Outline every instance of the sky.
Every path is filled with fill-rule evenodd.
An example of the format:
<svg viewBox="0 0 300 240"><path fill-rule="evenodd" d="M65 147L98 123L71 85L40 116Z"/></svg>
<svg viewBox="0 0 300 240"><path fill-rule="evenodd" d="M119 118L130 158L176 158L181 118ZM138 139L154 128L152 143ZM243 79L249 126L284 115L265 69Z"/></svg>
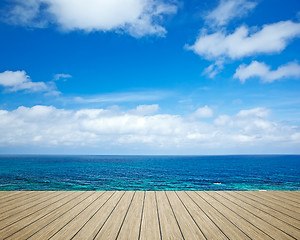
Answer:
<svg viewBox="0 0 300 240"><path fill-rule="evenodd" d="M5 154L175 154L194 155L237 154L300 154L300 0L294 0L111 0L5 0L0 2L0 153Z"/></svg>

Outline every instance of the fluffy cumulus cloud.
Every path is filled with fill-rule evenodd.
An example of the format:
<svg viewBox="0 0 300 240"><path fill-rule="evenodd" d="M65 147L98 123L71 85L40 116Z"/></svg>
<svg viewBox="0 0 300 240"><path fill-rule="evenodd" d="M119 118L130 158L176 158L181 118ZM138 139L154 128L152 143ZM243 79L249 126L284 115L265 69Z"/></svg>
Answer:
<svg viewBox="0 0 300 240"><path fill-rule="evenodd" d="M300 65L296 62L291 62L286 64L279 67L275 70L271 70L271 67L262 62L252 61L251 64L247 65L243 64L239 66L234 75L234 79L235 78L239 79L243 84L247 79L256 77L261 79L263 82L270 83L276 80L278 80L286 78L299 78L300 76Z"/></svg>
<svg viewBox="0 0 300 240"><path fill-rule="evenodd" d="M259 108L243 110L234 115L219 115L210 123L205 122L192 118L169 114L141 113L148 107L144 106L136 107L137 112L130 110L123 112L119 110L103 109L92 109L70 110L58 109L52 106L35 106L30 108L22 107L12 111L0 110L0 147L13 146L47 146L54 147L61 146L82 147L87 146L96 148L101 152L103 146L108 147L118 147L133 149L141 148L146 149L150 147L159 151L163 149L171 153L177 149L196 149L200 155L202 149L236 149L240 147L250 148L265 147L266 153L271 146L280 147L285 145L297 147L300 143L300 129L296 126L285 125L268 119L270 111L264 108ZM149 109L157 108L150 104Z"/></svg>
<svg viewBox="0 0 300 240"><path fill-rule="evenodd" d="M76 0L71 1L67 0L30 0L26 1L20 0L16 0L10 7L6 19L10 23L36 27L44 27L50 23L56 24L62 29L67 31L82 30L87 32L96 31L124 31L134 36L138 37L151 34L160 35L164 35L166 32L165 28L160 25L161 21L164 15L172 14L177 11L177 7L171 1L149 0Z"/></svg>
<svg viewBox="0 0 300 240"><path fill-rule="evenodd" d="M24 90L30 92L45 92L54 94L58 94L59 92L55 91L56 87L53 83L49 83L47 84L44 82L33 82L30 78L26 73L25 71L7 71L0 73L0 86L5 87L3 88L9 92L15 92Z"/></svg>
<svg viewBox="0 0 300 240"><path fill-rule="evenodd" d="M154 104L150 105L140 105L136 107L137 108L131 111L130 112L134 114L143 115L150 115L157 112L159 109L159 105L157 104Z"/></svg>
<svg viewBox="0 0 300 240"><path fill-rule="evenodd" d="M243 0L221 0L216 8L212 11L207 14L206 13L205 19L207 23L208 24L214 26L223 26L227 24L231 20L237 17L241 17L245 15L250 11L256 7L257 3L253 1Z"/></svg>
<svg viewBox="0 0 300 240"><path fill-rule="evenodd" d="M264 54L279 53L284 50L290 41L295 38L300 36L300 23L289 21L283 21L265 25L262 28L255 31L250 29L246 26L242 26L238 28L232 33L228 33L224 30L220 30L210 34L203 30L193 45L186 48L193 51L197 54L209 60L214 60L222 58L239 59L249 56L260 54Z"/></svg>
<svg viewBox="0 0 300 240"><path fill-rule="evenodd" d="M206 106L198 108L194 113L193 116L197 118L209 118L213 116L213 110L206 105Z"/></svg>
<svg viewBox="0 0 300 240"><path fill-rule="evenodd" d="M214 62L204 69L203 74L208 76L209 78L213 78L224 69L224 64L229 62L231 60L239 60L245 57L267 54L277 54L282 52L292 40L300 36L300 23L288 20L259 26L248 27L247 25L242 25L233 30L228 30L227 27L228 23L233 19L242 17L246 15L255 8L258 2L253 0L220 0L218 5L216 8L204 15L206 26L200 30L200 33L193 44L184 46L189 50L209 61L213 61ZM269 71L265 65L264 69L260 68L263 72ZM273 81L274 79L265 78L266 81Z"/></svg>

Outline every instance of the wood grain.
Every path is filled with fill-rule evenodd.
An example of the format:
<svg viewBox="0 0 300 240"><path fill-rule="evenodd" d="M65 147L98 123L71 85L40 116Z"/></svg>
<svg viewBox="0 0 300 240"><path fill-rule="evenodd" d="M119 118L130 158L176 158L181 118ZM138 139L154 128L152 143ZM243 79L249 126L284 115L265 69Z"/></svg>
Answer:
<svg viewBox="0 0 300 240"><path fill-rule="evenodd" d="M229 239L300 239L300 192L276 191L265 192L251 191L247 192L233 191L208 192L192 191L108 191L104 192L98 191L77 192L59 191L27 191L18 191L14 192L0 191L0 240L9 239L99 239L108 240L112 239L131 240L149 239L153 240L178 239L218 239L222 240Z"/></svg>

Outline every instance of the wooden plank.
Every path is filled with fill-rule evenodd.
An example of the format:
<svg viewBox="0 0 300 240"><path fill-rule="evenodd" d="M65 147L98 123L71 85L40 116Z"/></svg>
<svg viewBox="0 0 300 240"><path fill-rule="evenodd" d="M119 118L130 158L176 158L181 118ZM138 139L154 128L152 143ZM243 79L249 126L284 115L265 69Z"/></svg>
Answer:
<svg viewBox="0 0 300 240"><path fill-rule="evenodd" d="M293 238L300 239L300 231L296 228L292 226L289 225L283 221L274 217L271 215L258 209L247 203L237 198L236 197L225 192L217 192L219 195L239 206L249 212L253 215L261 219L274 227L288 235Z"/></svg>
<svg viewBox="0 0 300 240"><path fill-rule="evenodd" d="M254 239L273 239L255 226L250 223L239 215L234 211L229 208L226 207L218 201L206 193L204 192L196 192L196 194L207 202L208 202L221 213L236 226L244 232L249 238Z"/></svg>
<svg viewBox="0 0 300 240"><path fill-rule="evenodd" d="M237 212L239 216L243 218L253 225L260 229L262 231L267 234L271 237L275 239L293 239L293 238L285 233L274 226L255 215L250 211L245 208L241 207L240 204L236 204L221 196L219 193L215 192L207 192L205 193L211 196L218 201L235 212Z"/></svg>
<svg viewBox="0 0 300 240"><path fill-rule="evenodd" d="M286 193L290 195L297 196L299 199L300 195L300 191L266 191L271 193L272 192L281 192Z"/></svg>
<svg viewBox="0 0 300 240"><path fill-rule="evenodd" d="M144 199L145 197L145 192L137 191L139 192L136 192L128 212L117 239L125 240L139 239L140 229L142 217Z"/></svg>
<svg viewBox="0 0 300 240"><path fill-rule="evenodd" d="M6 198L10 196L15 195L20 193L20 191L0 191L0 200L3 200L1 199Z"/></svg>
<svg viewBox="0 0 300 240"><path fill-rule="evenodd" d="M47 218L49 219L44 218L43 223L39 221L37 225L44 226L37 231L36 231L27 238L30 239L49 239L63 228L70 222L76 218L80 213L90 206L96 202L96 200L100 198L104 193L105 192L87 192L87 197L84 198L81 202L77 201L75 205L71 208L67 209L64 207L63 211L61 211L60 215L54 217L54 213L52 217L52 219ZM64 239L68 239L66 238L61 238ZM85 219L81 219L82 221Z"/></svg>
<svg viewBox="0 0 300 240"><path fill-rule="evenodd" d="M261 203L248 198L239 192L228 192L226 193L230 194L236 198L241 200L264 212L269 214L291 225L299 229L300 229L300 221L290 217L280 212L275 209L271 208L268 206Z"/></svg>
<svg viewBox="0 0 300 240"><path fill-rule="evenodd" d="M129 191L127 191L124 196L114 210L108 219L100 230L96 235L94 239L102 239L111 240L116 239L118 235L123 223L126 218L128 212L132 202L135 195L135 192Z"/></svg>
<svg viewBox="0 0 300 240"><path fill-rule="evenodd" d="M179 192L62 192L32 192L0 192L0 201L2 198L2 205L0 205L0 239L117 239L231 239L300 239L300 221L298 217L300 213L298 199L299 192Z"/></svg>
<svg viewBox="0 0 300 240"><path fill-rule="evenodd" d="M26 214L30 214L32 211L36 211L40 205L41 206L47 204L47 202L51 202L53 198L55 198L65 193L62 192L56 192L47 197L47 193L46 196L46 198L41 198L36 202L30 205L22 206L6 212L3 212L0 216L0 223L6 219L14 216L18 216L23 215L21 216L26 216Z"/></svg>
<svg viewBox="0 0 300 240"><path fill-rule="evenodd" d="M0 204L4 202L7 202L7 198L8 199L12 197L13 199L17 197L19 195L24 195L24 192L20 191L0 191ZM30 192L27 193L30 194Z"/></svg>
<svg viewBox="0 0 300 240"><path fill-rule="evenodd" d="M56 219L62 215L80 204L90 197L92 201L96 197L94 192L84 192L84 193L80 195L76 198L70 199L72 200L63 205L63 207L58 207L48 214L24 226L22 224L18 224L15 228L20 229L14 233L14 234L10 236L15 239L26 239L30 237L45 226L51 222L56 220Z"/></svg>
<svg viewBox="0 0 300 240"><path fill-rule="evenodd" d="M114 193L107 203L89 219L79 231L77 231L71 239L80 239L78 240L85 239L94 239L100 229L110 216L113 211L120 201L125 194L125 192L123 191L119 191ZM60 238L54 238L57 239L62 239Z"/></svg>
<svg viewBox="0 0 300 240"><path fill-rule="evenodd" d="M142 219L141 228L140 239L145 240L157 240L161 239L159 222L158 217L157 207L156 203L155 192L151 191L147 191L145 194L145 198L143 215Z"/></svg>
<svg viewBox="0 0 300 240"><path fill-rule="evenodd" d="M286 207L282 204L279 204L264 198L263 198L259 196L262 196L255 192L255 194L253 194L249 192L240 192L240 194L241 194L265 205L272 208L297 220L300 220L300 218L299 213L295 212L292 210L285 208Z"/></svg>
<svg viewBox="0 0 300 240"><path fill-rule="evenodd" d="M203 232L193 219L192 217L186 209L174 191L167 191L166 194L171 207L179 225L183 235L185 239L206 239Z"/></svg>
<svg viewBox="0 0 300 240"><path fill-rule="evenodd" d="M17 206L21 204L22 203L27 204L25 203L31 200L29 199L33 199L37 197L42 194L44 193L42 192L32 192L31 194L27 195L23 195L15 199L11 199L10 201L4 202L0 204L0 214L4 211L8 210L6 209L12 206Z"/></svg>
<svg viewBox="0 0 300 240"><path fill-rule="evenodd" d="M244 234L244 233L225 217L215 209L193 192L187 191L189 192L184 192L178 191L177 194L196 222L207 238L208 239L251 239Z"/></svg>
<svg viewBox="0 0 300 240"><path fill-rule="evenodd" d="M156 191L158 192L155 192L157 200L159 221L160 221L162 239L183 239L183 237L174 215L171 208L166 195L165 192L160 191Z"/></svg>
<svg viewBox="0 0 300 240"><path fill-rule="evenodd" d="M292 195L294 195L300 197L300 191L285 191Z"/></svg>
<svg viewBox="0 0 300 240"><path fill-rule="evenodd" d="M13 217L14 218L9 218L3 221L4 222L3 226L5 226L0 231L0 235L4 238L8 237L13 234L18 230L23 227L28 225L44 216L50 213L59 207L61 207L69 201L79 196L84 193L79 192L75 193L76 192L65 192L65 195L63 196L58 197L54 202L47 203L47 205L42 208L40 208L36 211L32 212L24 217L23 215L18 215L17 218Z"/></svg>
<svg viewBox="0 0 300 240"><path fill-rule="evenodd" d="M264 192L262 195L262 196L267 195L278 200L280 200L284 202L292 205L293 206L300 208L300 197L292 195L289 193L285 192L281 192L275 191L277 192L271 192L273 193L268 192Z"/></svg>
<svg viewBox="0 0 300 240"><path fill-rule="evenodd" d="M283 200L277 197L274 197L274 195L264 194L264 192L257 194L257 192L251 192L250 194L254 195L258 195L258 197L259 197L265 201L275 203L282 206L283 207L297 213L300 218L299 207L297 212L296 207L297 209L297 207L288 203L287 201L283 201Z"/></svg>
<svg viewBox="0 0 300 240"><path fill-rule="evenodd" d="M106 192L93 202L80 212L73 217L69 214L65 215L53 224L48 226L48 228L37 234L32 239L44 239L44 236L47 236L47 232L49 232L48 239L71 239L80 229L84 227L87 222L105 205L110 204L108 202L114 193L110 191ZM97 194L103 194L101 192ZM60 223L63 222L63 224Z"/></svg>
<svg viewBox="0 0 300 240"><path fill-rule="evenodd" d="M34 193L33 191L28 192L30 191L26 192L17 192L16 194L10 195L9 196L2 199L1 198L0 204L4 204L15 200L21 198L25 197L23 196L28 196Z"/></svg>
<svg viewBox="0 0 300 240"><path fill-rule="evenodd" d="M21 200L16 200L15 202L11 202L9 203L5 206L0 206L1 211L0 212L0 219L1 219L3 214L9 212L11 213L16 212L20 209L25 209L39 202L46 197L55 196L55 192L41 192L37 195L33 195L33 194Z"/></svg>

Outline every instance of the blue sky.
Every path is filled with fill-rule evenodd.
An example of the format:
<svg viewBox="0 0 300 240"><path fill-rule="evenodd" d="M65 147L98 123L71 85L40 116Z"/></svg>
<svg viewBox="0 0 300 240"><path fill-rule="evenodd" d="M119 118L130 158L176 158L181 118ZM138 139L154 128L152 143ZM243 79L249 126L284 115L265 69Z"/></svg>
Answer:
<svg viewBox="0 0 300 240"><path fill-rule="evenodd" d="M300 2L296 0L283 1L279 0L209 0L205 1L119 0L86 1L74 0L71 5L67 0L47 0L13 1L9 0L0 2L0 136L0 153L128 154L213 154L300 153L300 7Z"/></svg>

